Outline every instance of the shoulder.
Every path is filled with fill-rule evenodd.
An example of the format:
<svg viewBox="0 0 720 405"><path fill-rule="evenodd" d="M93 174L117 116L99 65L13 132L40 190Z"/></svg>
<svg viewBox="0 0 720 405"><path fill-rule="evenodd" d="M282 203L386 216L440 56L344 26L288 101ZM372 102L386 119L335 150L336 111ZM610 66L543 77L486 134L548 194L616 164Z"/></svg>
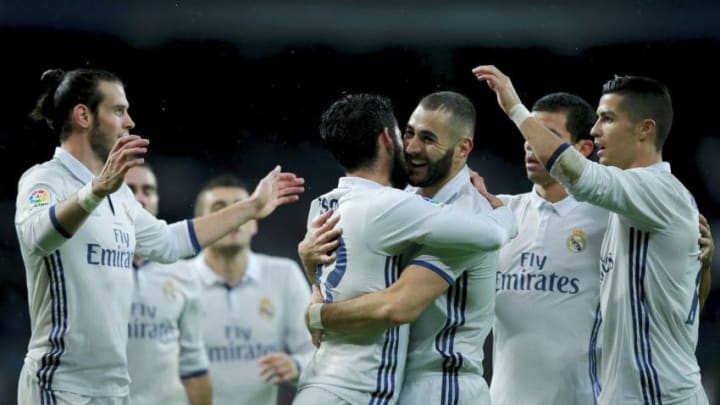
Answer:
<svg viewBox="0 0 720 405"><path fill-rule="evenodd" d="M54 187L58 193L63 189L70 175L66 168L56 160L51 160L43 163L34 165L23 173L20 178L18 189L21 190L25 187L31 187L36 184L46 184Z"/></svg>

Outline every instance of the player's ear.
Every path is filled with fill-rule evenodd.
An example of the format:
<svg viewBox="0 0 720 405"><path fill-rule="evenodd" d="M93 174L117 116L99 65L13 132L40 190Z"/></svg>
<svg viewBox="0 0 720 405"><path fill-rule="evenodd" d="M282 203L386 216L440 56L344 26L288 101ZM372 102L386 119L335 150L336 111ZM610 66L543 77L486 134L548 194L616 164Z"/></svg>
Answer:
<svg viewBox="0 0 720 405"><path fill-rule="evenodd" d="M584 139L582 139L577 141L574 145L577 150L586 157L589 157L592 153L594 149L594 144L592 140Z"/></svg>
<svg viewBox="0 0 720 405"><path fill-rule="evenodd" d="M474 145L473 139L468 137L463 137L460 141L457 146L457 156L466 160L472 150Z"/></svg>

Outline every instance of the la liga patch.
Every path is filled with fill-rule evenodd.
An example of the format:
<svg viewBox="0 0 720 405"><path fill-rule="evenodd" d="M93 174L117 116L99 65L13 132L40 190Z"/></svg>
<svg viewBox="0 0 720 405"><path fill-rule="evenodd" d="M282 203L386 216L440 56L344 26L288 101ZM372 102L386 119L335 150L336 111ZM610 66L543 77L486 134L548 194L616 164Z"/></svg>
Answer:
<svg viewBox="0 0 720 405"><path fill-rule="evenodd" d="M28 198L31 209L32 208L47 206L49 203L50 198L49 193L47 190L40 188L34 190L30 193Z"/></svg>

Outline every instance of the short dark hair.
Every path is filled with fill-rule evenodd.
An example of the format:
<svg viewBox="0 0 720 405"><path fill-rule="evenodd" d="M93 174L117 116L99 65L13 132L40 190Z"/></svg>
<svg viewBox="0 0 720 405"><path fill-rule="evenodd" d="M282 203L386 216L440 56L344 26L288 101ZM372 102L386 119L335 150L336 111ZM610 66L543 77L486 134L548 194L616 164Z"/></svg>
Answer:
<svg viewBox="0 0 720 405"><path fill-rule="evenodd" d="M395 136L392 132L397 125L397 121L394 115L391 101L386 97L370 94L348 94L335 101L322 115L319 131L323 144L347 172L372 165L377 158L377 148L378 136L386 127L390 132L390 136Z"/></svg>
<svg viewBox="0 0 720 405"><path fill-rule="evenodd" d="M671 97L668 88L662 83L654 79L640 76L617 76L604 84L602 94L617 94L623 96L622 105L633 121L637 121L648 118L654 120L656 125L656 133L655 146L660 152L669 134L673 119L673 110Z"/></svg>
<svg viewBox="0 0 720 405"><path fill-rule="evenodd" d="M570 134L572 142L577 142L581 140L592 140L591 130L597 119L596 113L592 106L585 100L578 96L564 92L556 92L544 96L537 100L533 106L531 111L544 112L561 112L566 114L566 128Z"/></svg>
<svg viewBox="0 0 720 405"><path fill-rule="evenodd" d="M69 136L71 127L70 113L77 104L85 104L93 114L97 113L98 106L102 101L104 96L98 89L100 81L112 82L122 84L121 80L114 74L105 70L93 69L77 69L66 72L60 69L51 69L44 72L41 77L41 82L43 89L30 116L37 121L44 121L51 129L59 135L60 141L64 141Z"/></svg>
<svg viewBox="0 0 720 405"><path fill-rule="evenodd" d="M476 123L476 111L471 101L463 95L452 91L443 91L433 93L424 97L420 102L420 106L426 110L433 111L444 108L451 113L451 124L456 131L465 132L469 134L471 138L474 138L475 127Z"/></svg>
<svg viewBox="0 0 720 405"><path fill-rule="evenodd" d="M217 188L227 187L230 188L239 188L249 192L247 187L243 180L232 174L224 173L211 178L206 182L204 184L198 193L196 197L194 209L195 215L198 218L201 214L201 197L207 192Z"/></svg>

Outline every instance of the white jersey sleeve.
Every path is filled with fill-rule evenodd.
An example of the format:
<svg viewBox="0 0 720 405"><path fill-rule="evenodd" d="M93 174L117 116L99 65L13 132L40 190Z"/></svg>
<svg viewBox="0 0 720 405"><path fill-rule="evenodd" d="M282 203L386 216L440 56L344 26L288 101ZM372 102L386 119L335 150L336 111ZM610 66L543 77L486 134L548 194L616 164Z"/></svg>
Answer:
<svg viewBox="0 0 720 405"><path fill-rule="evenodd" d="M20 180L18 186L17 211L15 220L18 231L18 236L34 254L47 255L56 249L72 236L62 228L55 217L55 204L68 198L71 194L67 193L64 179L58 171L36 165L33 169L27 171Z"/></svg>
<svg viewBox="0 0 720 405"><path fill-rule="evenodd" d="M201 249L196 237L192 220L183 220L169 225L164 221L156 218L143 209L139 209L135 218L136 239L137 243L135 253L140 256L162 263L173 263L179 259L188 257L197 254Z"/></svg>
<svg viewBox="0 0 720 405"><path fill-rule="evenodd" d="M391 246L409 240L422 245L429 245L440 248L446 247L458 250L473 251L477 249L496 249L517 234L517 223L511 211L504 206L489 212L470 215L463 211L454 209L450 206L441 205L412 194L400 192L404 197L393 200L387 199L376 199L375 204L387 204L385 208L371 211L377 213L377 218L367 218L371 221L382 222L387 231L378 235L378 245Z"/></svg>
<svg viewBox="0 0 720 405"><path fill-rule="evenodd" d="M671 176L648 175L648 168L639 168L624 170L614 167L603 166L588 160L573 148L569 147L562 152L549 172L558 179L578 201L587 201L616 213L633 219L636 224L646 230L657 230L665 228L671 223L678 206L685 206L688 198L692 200L691 195L684 193L678 194L677 181ZM579 178L574 182L567 180L569 171L579 172Z"/></svg>
<svg viewBox="0 0 720 405"><path fill-rule="evenodd" d="M315 349L308 337L308 333L305 324L305 311L310 302L310 289L304 276L302 271L295 261L287 260L291 263L286 282L288 286L285 290L288 298L284 301L286 318L285 330L285 349L297 363L299 373L304 369L315 350Z"/></svg>

